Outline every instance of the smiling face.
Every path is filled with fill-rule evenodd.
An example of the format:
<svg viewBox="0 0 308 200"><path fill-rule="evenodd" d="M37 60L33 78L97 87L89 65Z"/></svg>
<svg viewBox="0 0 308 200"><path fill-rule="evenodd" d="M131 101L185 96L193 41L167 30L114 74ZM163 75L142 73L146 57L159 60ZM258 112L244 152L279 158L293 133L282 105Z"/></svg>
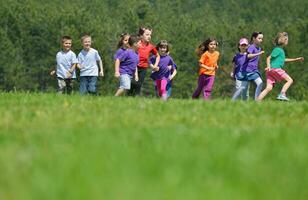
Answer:
<svg viewBox="0 0 308 200"><path fill-rule="evenodd" d="M168 50L167 46L162 46L160 47L159 48L159 54L162 55L166 55Z"/></svg>
<svg viewBox="0 0 308 200"><path fill-rule="evenodd" d="M258 34L257 37L253 38L253 43L258 46L262 43L263 39L263 34Z"/></svg>
<svg viewBox="0 0 308 200"><path fill-rule="evenodd" d="M208 46L208 51L211 52L215 51L217 47L217 41L213 40L215 41L210 42Z"/></svg>
<svg viewBox="0 0 308 200"><path fill-rule="evenodd" d="M70 50L72 45L72 40L68 39L63 39L62 42L62 47L63 51L67 51L66 52Z"/></svg>
<svg viewBox="0 0 308 200"><path fill-rule="evenodd" d="M248 45L246 44L241 44L240 46L239 44L239 49L241 53L243 53L247 51Z"/></svg>
<svg viewBox="0 0 308 200"><path fill-rule="evenodd" d="M85 50L89 50L91 47L91 42L92 44L91 37L85 37L84 39L83 37L82 43L83 47Z"/></svg>

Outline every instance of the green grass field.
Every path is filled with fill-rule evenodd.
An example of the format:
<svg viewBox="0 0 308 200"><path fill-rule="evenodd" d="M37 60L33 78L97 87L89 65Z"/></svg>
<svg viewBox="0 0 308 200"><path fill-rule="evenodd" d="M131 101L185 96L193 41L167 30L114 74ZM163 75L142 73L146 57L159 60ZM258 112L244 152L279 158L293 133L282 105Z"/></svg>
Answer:
<svg viewBox="0 0 308 200"><path fill-rule="evenodd" d="M103 199L182 200L200 199L231 200L308 200L308 102L289 102L265 101L261 103L249 102L234 102L222 100L214 100L210 102L174 99L167 102L148 98L125 98L81 96L59 96L55 94L23 94L5 93L0 95L0 200L23 199L29 200L72 199Z"/></svg>

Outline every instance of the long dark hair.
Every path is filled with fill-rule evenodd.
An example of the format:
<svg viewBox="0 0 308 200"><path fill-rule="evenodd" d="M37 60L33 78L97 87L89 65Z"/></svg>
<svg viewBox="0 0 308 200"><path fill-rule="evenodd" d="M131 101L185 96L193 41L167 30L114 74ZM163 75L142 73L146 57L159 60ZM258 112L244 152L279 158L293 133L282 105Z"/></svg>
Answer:
<svg viewBox="0 0 308 200"><path fill-rule="evenodd" d="M263 34L264 33L260 32L254 31L256 32L253 32L251 36L251 40L250 43L253 43L253 39L258 37L259 34Z"/></svg>
<svg viewBox="0 0 308 200"><path fill-rule="evenodd" d="M123 33L120 35L120 39L118 43L117 48L119 48L123 47L123 41L127 35L128 37L129 35L129 33Z"/></svg>
<svg viewBox="0 0 308 200"><path fill-rule="evenodd" d="M196 54L200 57L204 52L208 51L208 47L211 42L215 41L217 46L218 44L218 43L216 39L212 37L210 38L209 38L203 42L198 46L196 50Z"/></svg>

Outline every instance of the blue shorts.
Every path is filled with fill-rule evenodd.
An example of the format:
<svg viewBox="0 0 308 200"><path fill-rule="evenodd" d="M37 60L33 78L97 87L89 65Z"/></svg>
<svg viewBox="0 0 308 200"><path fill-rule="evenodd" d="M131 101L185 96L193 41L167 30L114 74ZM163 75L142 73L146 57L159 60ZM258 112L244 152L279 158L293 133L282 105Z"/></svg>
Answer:
<svg viewBox="0 0 308 200"><path fill-rule="evenodd" d="M237 73L236 78L237 80L244 81L253 81L257 79L257 78L261 78L261 76L259 72L255 71L256 72L241 72Z"/></svg>
<svg viewBox="0 0 308 200"><path fill-rule="evenodd" d="M119 88L122 89L124 89L129 90L131 87L131 82L132 76L131 76L127 74L124 74L120 75L120 84Z"/></svg>

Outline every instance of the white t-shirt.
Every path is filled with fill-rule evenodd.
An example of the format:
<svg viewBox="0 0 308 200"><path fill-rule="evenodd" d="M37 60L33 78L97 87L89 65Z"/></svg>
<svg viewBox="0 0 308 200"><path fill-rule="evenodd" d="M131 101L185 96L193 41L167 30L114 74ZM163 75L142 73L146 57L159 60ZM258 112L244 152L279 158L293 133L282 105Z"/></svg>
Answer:
<svg viewBox="0 0 308 200"><path fill-rule="evenodd" d="M56 54L57 70L57 77L65 79L68 78L67 75L67 73L70 69L73 64L78 63L78 61L76 57L76 55L73 51L69 50L68 52L60 51ZM74 69L71 79L72 78L76 78L76 74Z"/></svg>
<svg viewBox="0 0 308 200"><path fill-rule="evenodd" d="M78 60L80 64L81 67L80 72L80 76L98 76L98 68L97 61L100 61L101 59L101 58L97 50L96 50L92 48L91 47L89 51L82 50L78 55Z"/></svg>

